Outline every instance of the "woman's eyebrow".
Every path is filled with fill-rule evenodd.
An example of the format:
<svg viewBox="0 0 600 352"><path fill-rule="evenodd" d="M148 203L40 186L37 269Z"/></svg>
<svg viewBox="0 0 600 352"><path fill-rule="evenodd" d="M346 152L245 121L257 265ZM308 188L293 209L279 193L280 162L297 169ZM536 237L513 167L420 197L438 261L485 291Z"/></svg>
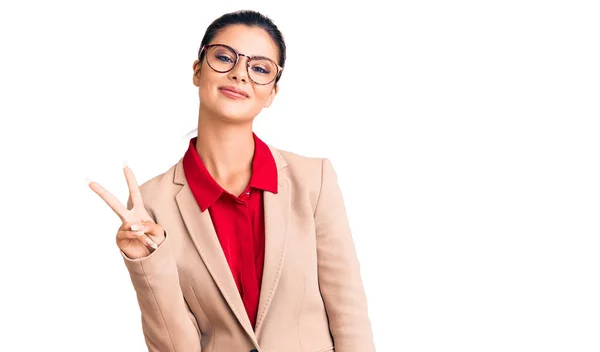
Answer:
<svg viewBox="0 0 600 352"><path fill-rule="evenodd" d="M252 55L245 52L239 50L235 47L231 45L225 44L226 45L227 45L234 49L239 54L247 55L248 56L254 58L252 57L262 58L266 58L272 60L270 56L258 54Z"/></svg>

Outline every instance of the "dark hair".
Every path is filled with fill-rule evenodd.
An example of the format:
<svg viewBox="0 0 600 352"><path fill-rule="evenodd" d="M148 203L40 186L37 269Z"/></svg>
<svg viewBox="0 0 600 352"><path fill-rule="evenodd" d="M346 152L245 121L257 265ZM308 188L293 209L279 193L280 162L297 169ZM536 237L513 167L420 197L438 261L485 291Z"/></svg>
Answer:
<svg viewBox="0 0 600 352"><path fill-rule="evenodd" d="M208 27L201 42L199 53L199 58L201 62L205 53L200 54L200 51L203 46L209 44L215 36L228 26L233 25L245 25L251 27L256 27L261 28L267 32L278 47L279 55L279 64L281 67L285 67L286 54L286 47L282 33L270 18L258 12L249 10L242 10L234 12L228 13L214 20ZM280 76L278 76L275 82L276 85L279 80Z"/></svg>

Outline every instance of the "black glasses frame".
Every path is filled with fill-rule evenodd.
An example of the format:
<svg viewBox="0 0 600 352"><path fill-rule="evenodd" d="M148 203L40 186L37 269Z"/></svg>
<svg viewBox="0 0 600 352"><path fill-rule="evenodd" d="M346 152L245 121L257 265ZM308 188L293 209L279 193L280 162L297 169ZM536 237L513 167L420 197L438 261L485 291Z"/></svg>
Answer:
<svg viewBox="0 0 600 352"><path fill-rule="evenodd" d="M255 83L259 85L267 85L280 78L283 68L272 60L266 57L262 56L249 56L238 52L234 49L227 45L223 44L212 44L203 46L199 51L198 56L198 60L202 61L202 56L203 52L213 47L217 46L224 47L232 51L236 55L236 59L234 65L228 70L223 71L217 70L211 66L207 59L208 66L213 70L220 73L225 73L231 71L239 63L240 56L244 56L248 59L246 63L246 69L248 77ZM252 79L249 71L250 63L252 59L264 59L269 61L273 63L277 68L277 72L274 78L270 81L266 83L259 83Z"/></svg>

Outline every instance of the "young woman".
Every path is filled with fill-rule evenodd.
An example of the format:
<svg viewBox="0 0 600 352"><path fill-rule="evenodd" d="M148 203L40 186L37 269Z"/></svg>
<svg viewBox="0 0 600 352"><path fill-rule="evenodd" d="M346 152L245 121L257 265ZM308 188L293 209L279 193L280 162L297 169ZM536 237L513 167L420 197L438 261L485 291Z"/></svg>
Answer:
<svg viewBox="0 0 600 352"><path fill-rule="evenodd" d="M302 156L267 145L253 133L253 121L263 108L269 107L276 95L286 56L286 47L281 33L271 20L257 12L243 11L223 15L209 26L201 43L198 59L193 63L193 83L198 89L200 101L197 137L191 139L188 150L180 160L167 171L138 186L131 169L123 168L131 196L126 207L96 182L89 185L117 214L123 222L116 239L137 294L146 344L151 352L224 352L247 351L280 352L367 352L375 350L359 266L336 174L329 160Z"/></svg>

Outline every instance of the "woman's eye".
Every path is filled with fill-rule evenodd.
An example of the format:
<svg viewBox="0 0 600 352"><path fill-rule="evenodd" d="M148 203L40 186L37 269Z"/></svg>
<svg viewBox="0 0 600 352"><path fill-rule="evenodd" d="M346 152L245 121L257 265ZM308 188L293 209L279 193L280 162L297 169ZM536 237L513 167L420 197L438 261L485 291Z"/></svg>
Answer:
<svg viewBox="0 0 600 352"><path fill-rule="evenodd" d="M233 62L228 56L222 55L217 55L217 59L223 62L227 62L228 63Z"/></svg>
<svg viewBox="0 0 600 352"><path fill-rule="evenodd" d="M270 71L262 67L258 66L254 66L253 65L252 70L258 73L265 74L269 74L270 72Z"/></svg>

